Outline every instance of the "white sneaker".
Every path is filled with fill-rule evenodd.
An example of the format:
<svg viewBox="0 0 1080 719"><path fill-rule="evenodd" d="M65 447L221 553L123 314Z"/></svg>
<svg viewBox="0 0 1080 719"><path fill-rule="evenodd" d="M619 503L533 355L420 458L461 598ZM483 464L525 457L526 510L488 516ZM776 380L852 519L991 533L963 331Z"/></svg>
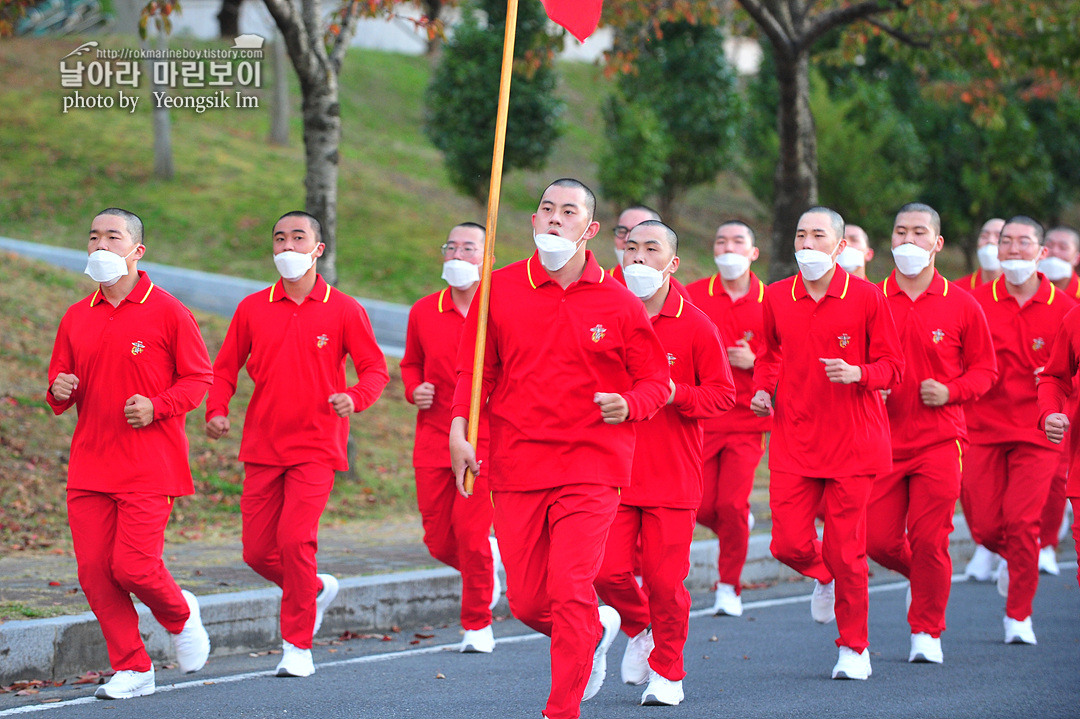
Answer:
<svg viewBox="0 0 1080 719"><path fill-rule="evenodd" d="M94 695L98 699L124 699L150 695L154 693L156 688L154 670L152 666L150 670L143 672L124 670L116 672L109 682L97 688Z"/></svg>
<svg viewBox="0 0 1080 719"><path fill-rule="evenodd" d="M1056 560L1056 554L1054 546L1045 546L1040 551L1038 561L1039 572L1055 576L1060 575L1060 569Z"/></svg>
<svg viewBox="0 0 1080 719"><path fill-rule="evenodd" d="M815 585L811 599L811 614L814 621L821 623L829 623L835 619L835 613L834 609L835 601L835 580L824 585L815 579Z"/></svg>
<svg viewBox="0 0 1080 719"><path fill-rule="evenodd" d="M1002 598L1008 598L1010 580L1007 562L1003 559L999 565L996 583L997 591Z"/></svg>
<svg viewBox="0 0 1080 719"><path fill-rule="evenodd" d="M832 671L832 679L866 680L872 675L872 671L868 649L864 649L860 654L848 647L840 646L838 660Z"/></svg>
<svg viewBox="0 0 1080 719"><path fill-rule="evenodd" d="M648 685L644 691L641 700L641 706L677 706L684 698L684 692L682 686L682 681L672 681L665 678L654 671L650 671Z"/></svg>
<svg viewBox="0 0 1080 719"><path fill-rule="evenodd" d="M283 641L282 657L275 670L275 675L279 677L306 677L312 675L315 671L312 656L310 649L301 649L287 641Z"/></svg>
<svg viewBox="0 0 1080 719"><path fill-rule="evenodd" d="M1004 616L1005 644L1021 644L1036 645L1037 641L1034 633L1030 616L1023 620L1018 620L1012 619Z"/></svg>
<svg viewBox="0 0 1080 719"><path fill-rule="evenodd" d="M493 633L492 626L489 625L479 630L465 630L460 647L460 653L491 653L495 646L495 639Z"/></svg>
<svg viewBox="0 0 1080 719"><path fill-rule="evenodd" d="M321 580L323 587L316 597L316 612L312 635L313 637L317 635L322 625L326 610L336 597L339 591L339 582L332 574L317 574L317 577Z"/></svg>
<svg viewBox="0 0 1080 719"><path fill-rule="evenodd" d="M738 617L743 614L743 610L741 598L735 591L735 587L729 584L719 583L716 588L715 601L713 608L713 614L716 616L728 615L726 616Z"/></svg>
<svg viewBox="0 0 1080 719"><path fill-rule="evenodd" d="M606 677L607 663L606 655L609 648L619 631L621 624L621 617L613 607L604 605L599 607L599 619L603 627L603 635L594 652L592 668L588 682L583 695L582 702L590 699L598 693Z"/></svg>
<svg viewBox="0 0 1080 719"><path fill-rule="evenodd" d="M176 652L178 665L183 672L188 673L196 672L203 668L208 658L211 647L209 636L202 623L198 600L190 591L182 590L183 595L188 605L190 612L189 618L180 633L170 635Z"/></svg>
<svg viewBox="0 0 1080 719"><path fill-rule="evenodd" d="M755 526L755 519L751 509L748 515L748 531L752 531Z"/></svg>
<svg viewBox="0 0 1080 719"><path fill-rule="evenodd" d="M650 669L648 659L654 647L653 636L650 627L628 640L621 664L621 678L624 683L632 685L644 685L649 678Z"/></svg>
<svg viewBox="0 0 1080 719"><path fill-rule="evenodd" d="M982 545L977 545L971 558L965 567L964 573L964 577L975 581L984 582L990 581L993 575L995 554L991 552Z"/></svg>
<svg viewBox="0 0 1080 719"><path fill-rule="evenodd" d="M940 638L936 638L926 633L917 633L911 635L911 648L908 661L911 663L930 663L939 664L943 663L943 654L941 646Z"/></svg>
<svg viewBox="0 0 1080 719"><path fill-rule="evenodd" d="M494 578L492 596L489 609L494 610L502 594L502 585L499 571L502 565L501 558L501 554L496 537L492 534L489 539L493 563L493 572Z"/></svg>

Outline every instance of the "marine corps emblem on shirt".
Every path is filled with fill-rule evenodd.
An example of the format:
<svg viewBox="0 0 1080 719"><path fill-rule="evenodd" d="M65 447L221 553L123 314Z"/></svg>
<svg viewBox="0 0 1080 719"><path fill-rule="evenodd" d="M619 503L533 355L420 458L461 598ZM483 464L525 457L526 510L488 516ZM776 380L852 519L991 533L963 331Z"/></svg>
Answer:
<svg viewBox="0 0 1080 719"><path fill-rule="evenodd" d="M939 343L944 339L944 333L942 329L937 329L932 332L932 339L935 344Z"/></svg>
<svg viewBox="0 0 1080 719"><path fill-rule="evenodd" d="M136 356L140 354L145 350L145 345L140 341L136 341L132 343L131 355Z"/></svg>
<svg viewBox="0 0 1080 719"><path fill-rule="evenodd" d="M669 366L669 367L673 366L676 360L676 356L671 353L667 353L667 359Z"/></svg>
<svg viewBox="0 0 1080 719"><path fill-rule="evenodd" d="M837 337L838 341L841 348L846 348L849 346L851 338L847 333L843 333Z"/></svg>
<svg viewBox="0 0 1080 719"><path fill-rule="evenodd" d="M591 329L591 338L594 343L598 343L606 334L607 329L600 324L598 324Z"/></svg>
<svg viewBox="0 0 1080 719"><path fill-rule="evenodd" d="M746 330L743 334L743 340L749 344L754 338L754 334L752 330Z"/></svg>
<svg viewBox="0 0 1080 719"><path fill-rule="evenodd" d="M317 342L317 347L321 349L326 346L329 340L328 335L322 334L316 338Z"/></svg>
<svg viewBox="0 0 1080 719"><path fill-rule="evenodd" d="M1045 342L1043 338L1039 337L1033 340L1032 345L1032 351L1038 351L1045 347Z"/></svg>

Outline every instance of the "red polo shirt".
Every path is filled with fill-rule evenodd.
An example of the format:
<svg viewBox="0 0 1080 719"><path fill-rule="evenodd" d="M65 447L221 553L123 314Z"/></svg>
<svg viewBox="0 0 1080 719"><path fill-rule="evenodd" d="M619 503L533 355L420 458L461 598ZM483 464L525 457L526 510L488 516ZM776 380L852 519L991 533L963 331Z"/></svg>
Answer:
<svg viewBox="0 0 1080 719"><path fill-rule="evenodd" d="M621 502L625 505L682 509L696 509L700 504L703 490L702 473L703 420L720 416L735 405L736 390L727 356L716 328L706 315L676 291L670 291L661 310L651 321L665 351L671 378L676 387L674 400L650 419L638 425L630 487L622 491Z"/></svg>
<svg viewBox="0 0 1080 719"><path fill-rule="evenodd" d="M1023 442L1054 448L1038 428L1037 376L1049 359L1052 342L1060 327L1064 317L1076 304L1039 273L1040 285L1034 297L1021 308L1007 290L1004 276L975 290L974 297L984 309L994 343L998 369L998 379L988 392L966 410L970 442L988 444Z"/></svg>
<svg viewBox="0 0 1080 719"><path fill-rule="evenodd" d="M366 312L355 299L329 286L319 274L311 293L298 305L287 297L281 280L271 287L246 297L238 306L214 365L214 383L207 402L206 419L228 414L228 403L235 391L239 371L245 364L255 386L245 421L239 457L240 461L282 467L310 462L319 463L341 472L348 469L346 447L350 419L337 416L327 398L334 393L348 392L358 413L373 404L389 380L385 360L376 342ZM351 356L358 376L358 383L348 388L345 376L345 356Z"/></svg>
<svg viewBox="0 0 1080 719"><path fill-rule="evenodd" d="M772 470L810 477L837 477L878 474L889 470L892 462L888 419L879 391L898 385L904 368L903 350L884 296L872 283L851 276L838 265L824 297L817 303L807 292L800 273L765 287L763 314L765 352L755 363L754 388L772 394L775 417L768 462ZM849 385L829 381L820 358L840 358L862 369L860 381Z"/></svg>
<svg viewBox="0 0 1080 719"><path fill-rule="evenodd" d="M412 464L417 467L450 467L449 440L449 429L451 422L451 407L457 380L456 363L461 335L466 320L454 303L449 287L416 301L411 310L408 319L405 353L400 366L407 401L414 404L413 392L418 385L426 381L436 386L432 407L418 411ZM482 459L486 458L487 431L486 414L482 411L478 455Z"/></svg>
<svg viewBox="0 0 1080 719"><path fill-rule="evenodd" d="M905 369L901 382L893 388L886 402L892 433L892 451L895 458L908 458L933 445L968 438L963 405L985 393L997 378L997 370L993 344L984 314L977 301L968 293L948 282L935 270L930 286L914 301L897 286L895 271L879 285L886 297L904 349ZM944 407L927 407L920 398L920 384L928 378L947 385L950 401Z"/></svg>
<svg viewBox="0 0 1080 719"><path fill-rule="evenodd" d="M663 407L670 393L667 357L640 300L606 274L588 250L582 277L564 290L543 268L537 255L492 272L482 401L488 401L490 437L489 480L492 490L528 491L574 484L628 485L634 451L635 424L606 425L593 399L596 392L621 393L629 405L629 420L644 420ZM479 292L466 320L458 361L458 378L452 411L453 417L467 417L470 403Z"/></svg>
<svg viewBox="0 0 1080 719"><path fill-rule="evenodd" d="M1074 271L1066 288L1063 292L1069 297L1074 300L1080 300L1080 277Z"/></svg>
<svg viewBox="0 0 1080 719"><path fill-rule="evenodd" d="M954 284L967 291L972 292L978 287L986 284L981 273L981 269L977 269L976 271L968 275L966 275L954 281Z"/></svg>
<svg viewBox="0 0 1080 719"><path fill-rule="evenodd" d="M72 437L67 488L109 493L150 492L172 496L192 495L194 489L188 461L188 444L185 428L186 413L199 406L213 379L208 353L193 315L181 302L153 284L141 269L136 286L115 309L99 290L69 308L60 322L49 367L49 387L60 373L74 374L79 384L68 401L59 403L47 389L46 400L57 416L74 404L79 417ZM155 420L148 426L136 429L128 425L124 410L127 400L136 393L152 399Z"/></svg>
<svg viewBox="0 0 1080 719"><path fill-rule="evenodd" d="M1080 371L1080 308L1074 308L1064 318L1052 344L1050 356L1038 380L1037 395L1039 415L1038 428L1043 431L1046 417L1052 413L1065 413L1069 415L1070 425L1066 438L1070 458L1066 494L1070 497L1080 497L1080 405L1077 401L1076 388L1077 376Z"/></svg>
<svg viewBox="0 0 1080 719"><path fill-rule="evenodd" d="M690 284L687 289L692 302L716 324L724 347L733 347L738 340L746 340L757 358L764 353L763 326L763 303L766 285L751 271L749 292L733 302L724 287L718 273ZM736 407L718 417L705 419L705 455L710 455L718 449L725 435L735 433L757 433L770 431L772 424L772 417L757 417L749 407L753 394L753 369L747 370L731 367L737 391Z"/></svg>

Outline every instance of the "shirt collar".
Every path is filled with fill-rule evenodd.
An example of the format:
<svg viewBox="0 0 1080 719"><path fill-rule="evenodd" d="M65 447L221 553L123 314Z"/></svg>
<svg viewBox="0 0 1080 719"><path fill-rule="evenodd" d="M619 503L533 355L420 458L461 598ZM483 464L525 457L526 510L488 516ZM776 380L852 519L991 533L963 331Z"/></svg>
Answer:
<svg viewBox="0 0 1080 719"><path fill-rule="evenodd" d="M943 296L947 296L949 289L948 281L935 268L933 277L930 284L923 294L937 294ZM882 284L882 289L886 297L890 297L897 294L904 294L897 283L896 278L897 270L894 269Z"/></svg>
<svg viewBox="0 0 1080 719"><path fill-rule="evenodd" d="M458 312L457 308L453 300L450 288L448 287L440 291L437 301L437 308L440 313L451 312Z"/></svg>
<svg viewBox="0 0 1080 719"><path fill-rule="evenodd" d="M832 296L843 300L847 295L851 277L839 264L834 264L835 271L824 296ZM802 275L800 270L794 278L792 289L792 299L795 301L804 297L810 297L803 281Z"/></svg>
<svg viewBox="0 0 1080 719"><path fill-rule="evenodd" d="M669 290L663 306L657 316L666 316L675 318L679 318L683 313L686 301L680 292L669 282Z"/></svg>
<svg viewBox="0 0 1080 719"><path fill-rule="evenodd" d="M542 265L539 258L538 249L529 259L526 264L527 277L533 289L537 289L547 282L554 282ZM578 281L598 284L604 282L609 276L598 263L590 250L586 250L585 257L585 266L582 274Z"/></svg>
<svg viewBox="0 0 1080 719"><path fill-rule="evenodd" d="M320 301L324 303L328 302L330 294L331 287L326 283L321 274L316 274L316 280L314 286L305 299L305 301L312 300ZM287 298L283 283L284 279L280 279L271 287L268 302L280 301Z"/></svg>
<svg viewBox="0 0 1080 719"><path fill-rule="evenodd" d="M765 285L751 270L749 280L749 291L740 299L751 298L760 304L763 300ZM728 295L727 290L723 285L719 273L715 273L710 279L708 285L708 296L713 297L719 295Z"/></svg>
<svg viewBox="0 0 1080 719"><path fill-rule="evenodd" d="M121 301L128 301L139 304L145 303L154 289L155 285L149 278L145 271L138 270L139 279L133 290ZM90 306L93 307L106 299L100 285L90 299Z"/></svg>
<svg viewBox="0 0 1080 719"><path fill-rule="evenodd" d="M1037 273L1040 279L1040 283L1039 287L1031 299L1031 301L1040 302L1050 306L1055 300L1056 296L1060 291L1041 273ZM1003 274L993 281L991 289L993 298L995 302L1000 302L1003 298L1012 296L1007 291L1004 274Z"/></svg>

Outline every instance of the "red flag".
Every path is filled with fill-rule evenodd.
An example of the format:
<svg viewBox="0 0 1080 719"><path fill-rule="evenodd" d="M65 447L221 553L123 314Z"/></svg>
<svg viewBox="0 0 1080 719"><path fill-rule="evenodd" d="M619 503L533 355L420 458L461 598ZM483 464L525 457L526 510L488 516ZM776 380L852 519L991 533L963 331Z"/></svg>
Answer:
<svg viewBox="0 0 1080 719"><path fill-rule="evenodd" d="M551 20L568 30L574 37L583 42L595 31L600 19L602 4L602 0L542 0L547 14Z"/></svg>

